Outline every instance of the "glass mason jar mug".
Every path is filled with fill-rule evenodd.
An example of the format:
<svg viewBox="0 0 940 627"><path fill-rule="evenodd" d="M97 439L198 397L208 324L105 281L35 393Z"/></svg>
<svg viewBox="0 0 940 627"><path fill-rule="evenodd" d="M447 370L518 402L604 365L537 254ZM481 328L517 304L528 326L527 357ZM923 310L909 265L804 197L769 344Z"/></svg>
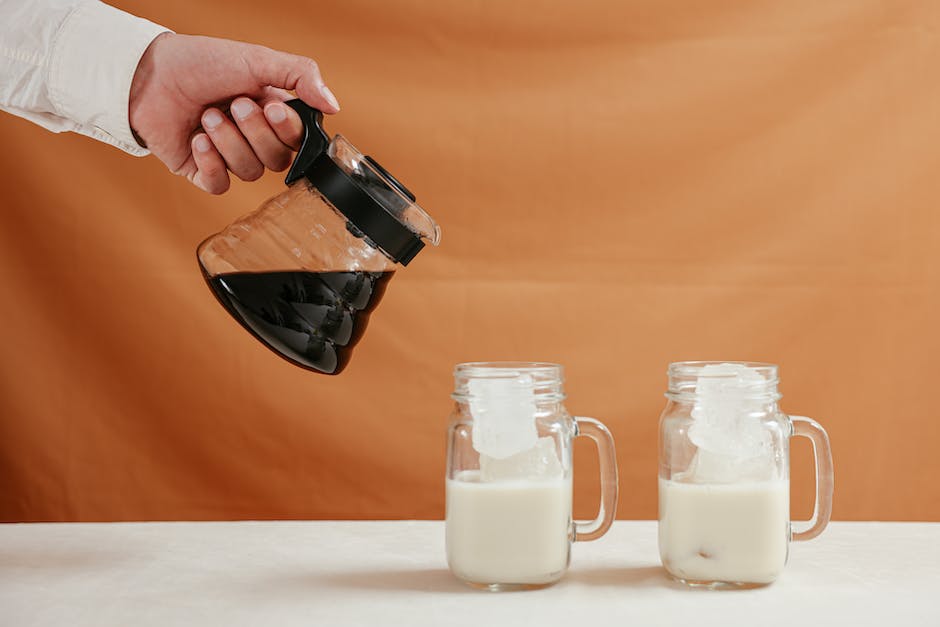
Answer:
<svg viewBox="0 0 940 627"><path fill-rule="evenodd" d="M807 529L792 534L792 540L809 540L823 531L830 519L833 482L833 467L827 434L820 425L809 418L785 415L778 407L778 366L748 362L679 362L669 365L668 402L660 418L659 483L659 547L662 564L672 577L686 584L715 587L767 585L777 579L786 562L791 531L789 508L789 437L807 436L814 445L816 472L816 501L814 515Z"/></svg>
<svg viewBox="0 0 940 627"><path fill-rule="evenodd" d="M603 424L591 418L569 416L564 406L562 366L556 364L521 362L460 363L455 369L455 389L452 397L456 402L449 426L446 486L446 544L448 563L456 577L472 586L495 591L544 587L560 580L569 565L571 542L597 539L606 533L615 517L618 489L615 451L612 436ZM599 449L601 497L598 518L588 523L572 522L572 440L580 434L593 439Z"/></svg>

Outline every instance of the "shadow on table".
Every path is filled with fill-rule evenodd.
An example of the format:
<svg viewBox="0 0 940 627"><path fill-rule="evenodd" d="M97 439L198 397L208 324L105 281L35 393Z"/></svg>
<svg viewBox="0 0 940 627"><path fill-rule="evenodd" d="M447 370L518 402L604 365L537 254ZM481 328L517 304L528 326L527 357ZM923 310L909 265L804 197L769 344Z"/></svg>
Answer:
<svg viewBox="0 0 940 627"><path fill-rule="evenodd" d="M440 592L472 592L472 590L455 579L447 569L418 569L416 570L391 570L347 571L331 573L312 573L281 577L275 582L270 582L279 589L289 588L312 589L327 587L377 591L383 590L396 591Z"/></svg>
<svg viewBox="0 0 940 627"><path fill-rule="evenodd" d="M54 549L17 548L0 550L0 565L6 570L27 569L33 572L45 570L54 571L99 569L128 561L128 556L124 554L100 547L84 549L78 548Z"/></svg>
<svg viewBox="0 0 940 627"><path fill-rule="evenodd" d="M414 570L350 571L330 573L313 573L279 577L276 581L269 581L273 590L297 589L306 590L328 588L338 588L377 591L405 591L443 593L480 593L460 582L447 569L420 569ZM558 584L577 583L590 586L627 588L658 587L680 589L685 587L670 579L660 566L643 567L571 569Z"/></svg>
<svg viewBox="0 0 940 627"><path fill-rule="evenodd" d="M604 587L606 586L622 588L627 587L635 588L646 587L655 587L681 589L685 587L670 578L661 566L645 566L643 567L610 567L581 569L574 567L567 574L565 580L592 586Z"/></svg>
<svg viewBox="0 0 940 627"><path fill-rule="evenodd" d="M334 573L318 577L323 583L334 586L349 588L376 590L397 590L439 592L472 592L469 588L457 581L447 569L422 569L420 570L367 571Z"/></svg>

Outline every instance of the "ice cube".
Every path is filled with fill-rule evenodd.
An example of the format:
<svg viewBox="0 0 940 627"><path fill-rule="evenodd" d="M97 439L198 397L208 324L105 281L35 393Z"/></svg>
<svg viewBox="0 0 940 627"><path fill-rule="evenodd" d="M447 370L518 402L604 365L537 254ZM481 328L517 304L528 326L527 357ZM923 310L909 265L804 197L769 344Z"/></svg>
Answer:
<svg viewBox="0 0 940 627"><path fill-rule="evenodd" d="M518 479L538 480L551 479L559 479L563 477L563 469L557 453L555 442L552 437L547 436L538 439L536 445L527 450L515 454L503 459L497 459L484 455L480 456L480 477L483 482Z"/></svg>
<svg viewBox="0 0 940 627"><path fill-rule="evenodd" d="M692 412L693 422L689 429L689 438L698 448L725 455L744 457L752 457L765 451L770 441L770 435L760 422L761 409L744 404L737 405L728 402L703 408L695 407Z"/></svg>
<svg viewBox="0 0 940 627"><path fill-rule="evenodd" d="M756 369L738 364L711 364L703 367L696 383L696 399L691 413L693 421L688 433L689 438L698 449L688 469L680 477L684 480L698 482L727 482L743 480L759 481L776 478L777 468L770 434L760 422L759 417L765 411L766 401L755 394L766 386L767 381Z"/></svg>
<svg viewBox="0 0 940 627"><path fill-rule="evenodd" d="M491 458L504 459L532 448L536 445L538 438L535 422L536 406L534 378L524 374L513 377L471 379L468 383L469 391L469 407L472 418L472 444L476 451Z"/></svg>

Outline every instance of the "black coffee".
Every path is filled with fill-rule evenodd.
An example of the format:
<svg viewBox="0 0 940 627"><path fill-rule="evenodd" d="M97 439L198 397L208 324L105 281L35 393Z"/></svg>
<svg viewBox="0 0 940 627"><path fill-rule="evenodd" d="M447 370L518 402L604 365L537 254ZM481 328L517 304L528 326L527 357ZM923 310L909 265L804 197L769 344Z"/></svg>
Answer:
<svg viewBox="0 0 940 627"><path fill-rule="evenodd" d="M248 330L275 352L295 364L324 374L339 374L348 362L353 348L364 332L370 314L380 301L393 272L289 272L278 272L221 274L206 280L223 306Z"/></svg>

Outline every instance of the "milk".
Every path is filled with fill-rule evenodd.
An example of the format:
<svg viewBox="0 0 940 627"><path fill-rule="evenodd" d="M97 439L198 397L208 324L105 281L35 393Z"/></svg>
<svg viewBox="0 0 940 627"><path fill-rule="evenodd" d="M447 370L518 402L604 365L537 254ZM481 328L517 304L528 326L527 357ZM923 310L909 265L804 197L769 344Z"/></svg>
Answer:
<svg viewBox="0 0 940 627"><path fill-rule="evenodd" d="M659 478L659 547L663 565L672 575L690 582L770 583L777 578L786 563L789 537L789 480L782 480L728 484L701 484L676 482Z"/></svg>
<svg viewBox="0 0 940 627"><path fill-rule="evenodd" d="M483 584L547 584L559 579L568 565L572 499L571 478L538 480L512 479L480 483L478 471L465 471L446 481L446 539L448 563L455 575L465 581Z"/></svg>

